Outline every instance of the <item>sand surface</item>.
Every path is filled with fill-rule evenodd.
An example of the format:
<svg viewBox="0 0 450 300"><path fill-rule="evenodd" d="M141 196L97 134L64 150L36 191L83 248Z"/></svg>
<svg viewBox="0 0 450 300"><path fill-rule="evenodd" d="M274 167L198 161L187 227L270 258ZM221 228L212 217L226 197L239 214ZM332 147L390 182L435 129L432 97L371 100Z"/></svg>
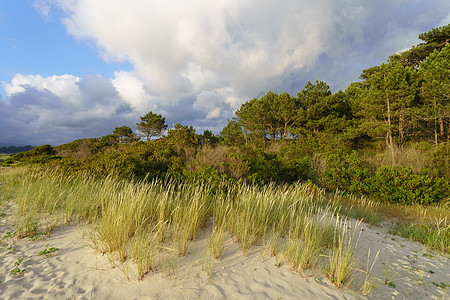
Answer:
<svg viewBox="0 0 450 300"><path fill-rule="evenodd" d="M7 232L15 230L6 217L1 217L0 233L3 238L0 253L0 299L353 299L364 298L356 291L361 285L363 271L358 271L359 275L348 288L337 289L323 276L317 270L303 276L289 270L286 265L276 266L277 258L266 255L262 256L261 246L254 246L248 256L244 257L238 244L227 238L223 257L219 260L213 260L212 271L210 277L202 268L205 260L206 234L202 233L196 241L191 244L186 257L169 259L161 263L155 272L148 273L141 282L136 279L135 265L133 263L119 264L113 269L107 255L103 256L95 251L90 245L90 241L85 235L87 229L80 226L63 226L50 235L32 240L25 238L19 240L7 237ZM447 256L428 252L423 245L389 235L383 228L373 228L363 224L363 229L358 248L358 268L365 269L368 250L371 249L371 261L379 249L380 256L374 267L373 280L375 288L367 297L374 299L450 299L447 290L450 279L450 270ZM58 249L52 256L37 255L41 251L53 247ZM27 270L21 275L15 275L10 271L16 268ZM385 284L386 262L387 266L390 285ZM14 266L20 256L23 259L19 266Z"/></svg>

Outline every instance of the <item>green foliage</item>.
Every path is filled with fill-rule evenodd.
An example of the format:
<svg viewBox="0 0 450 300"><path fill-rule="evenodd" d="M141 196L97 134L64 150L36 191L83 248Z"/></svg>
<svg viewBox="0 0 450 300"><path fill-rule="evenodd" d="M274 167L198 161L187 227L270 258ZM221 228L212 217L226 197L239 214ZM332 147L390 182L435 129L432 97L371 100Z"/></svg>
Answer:
<svg viewBox="0 0 450 300"><path fill-rule="evenodd" d="M44 256L48 258L54 255L57 250L58 252L59 248L54 247L50 247L50 248L42 250L38 252L38 255L41 256L46 255Z"/></svg>
<svg viewBox="0 0 450 300"><path fill-rule="evenodd" d="M36 147L31 150L24 152L12 155L11 157L16 160L21 161L27 163L39 163L43 164L57 158L56 156L56 152L52 146L48 144L46 144Z"/></svg>
<svg viewBox="0 0 450 300"><path fill-rule="evenodd" d="M390 61L395 62L399 62L406 66L414 67L415 68L419 68L424 60L434 51L440 51L443 47L449 43L450 39L450 24L437 28L435 28L428 32L420 34L419 37L424 42L417 45L406 51L392 55L390 58Z"/></svg>
<svg viewBox="0 0 450 300"><path fill-rule="evenodd" d="M213 191L218 191L222 185L223 187L226 183L230 184L237 181L232 178L225 173L220 173L217 169L210 165L206 164L200 164L192 171L188 171L185 169L184 175L186 180L198 183L207 183L211 186Z"/></svg>
<svg viewBox="0 0 450 300"><path fill-rule="evenodd" d="M198 138L195 133L195 129L191 126L183 125L179 123L175 124L173 129L169 129L168 132L167 141L175 148L178 155L183 156L190 155L194 156L196 151L195 150L198 145Z"/></svg>
<svg viewBox="0 0 450 300"><path fill-rule="evenodd" d="M138 131L140 132L142 136L145 136L147 141L148 141L153 137L160 136L165 129L167 129L167 125L165 123L165 118L164 116L163 118L161 114L156 114L151 111L144 116L145 117L140 117L141 121L140 123L136 123Z"/></svg>
<svg viewBox="0 0 450 300"><path fill-rule="evenodd" d="M100 151L103 147L109 146L118 142L116 136L112 135L105 136L101 138L90 138L78 139L73 141L69 143L64 144L54 147L58 155L64 157L69 156L78 159L86 156L90 156ZM104 140L108 138L112 139L106 143Z"/></svg>
<svg viewBox="0 0 450 300"><path fill-rule="evenodd" d="M166 141L152 141L147 143L141 142L125 145L117 145L117 147L108 149L109 150L101 152L89 157L84 157L78 160L68 157L56 162L54 166L69 174L86 172L94 174L98 177L105 177L111 174L115 174L122 178L129 178L142 179L146 178L150 180L157 177L165 177L167 173L175 175L180 172L175 151Z"/></svg>
<svg viewBox="0 0 450 300"><path fill-rule="evenodd" d="M17 259L17 261L15 263L15 268L12 270L11 271L12 275L17 276L23 276L27 270L25 269L21 269L20 267L23 261L23 257L21 256L20 255Z"/></svg>
<svg viewBox="0 0 450 300"><path fill-rule="evenodd" d="M199 144L202 146L208 146L213 147L217 146L220 140L220 138L213 134L212 131L208 130L204 130L204 132L203 134L199 136Z"/></svg>
<svg viewBox="0 0 450 300"><path fill-rule="evenodd" d="M435 179L427 175L415 174L411 168L407 167L397 167L380 167L377 171L369 180L367 189L371 194L373 198L383 202L397 203L409 205L416 204L426 205L440 203L438 202L448 201L450 189L449 188L449 182L442 178Z"/></svg>
<svg viewBox="0 0 450 300"><path fill-rule="evenodd" d="M4 155L1 155L0 158L0 165L3 165L8 166L13 164L14 163L14 159L12 157Z"/></svg>
<svg viewBox="0 0 450 300"><path fill-rule="evenodd" d="M438 178L444 178L450 181L450 144L442 144L435 148L435 149L432 154L431 167L432 171L432 175L433 175Z"/></svg>
<svg viewBox="0 0 450 300"><path fill-rule="evenodd" d="M233 120L228 120L228 124L224 127L220 133L223 140L226 145L242 145L245 141L243 132L238 120L235 118L231 119Z"/></svg>
<svg viewBox="0 0 450 300"><path fill-rule="evenodd" d="M403 222L397 221L390 227L389 232L391 234L399 235L414 241L416 241L426 245L431 249L443 252L444 253L450 253L450 225L448 225L444 219L439 222L430 224L414 223L411 224Z"/></svg>
<svg viewBox="0 0 450 300"><path fill-rule="evenodd" d="M416 71L408 67L404 67L400 64L383 64L372 71L367 73L365 84L360 86L357 92L354 92L355 98L353 102L355 113L361 120L360 125L362 132L374 138L381 139L385 139L386 147L392 150L396 144L403 145L407 134L406 129L410 127L410 118L409 109L412 106L417 94L417 81L415 77Z"/></svg>
<svg viewBox="0 0 450 300"><path fill-rule="evenodd" d="M48 156L56 154L56 153L52 146L48 144L44 144L44 145L39 146L32 149L28 151L18 154L18 156L27 157L40 156L44 155L48 155Z"/></svg>
<svg viewBox="0 0 450 300"><path fill-rule="evenodd" d="M118 143L118 139L116 135L112 134L110 134L108 135L102 136L99 141L101 146L110 146Z"/></svg>
<svg viewBox="0 0 450 300"><path fill-rule="evenodd" d="M366 185L369 175L369 169L365 162L360 158L356 152L353 152L349 154L330 154L326 159L327 167L323 174L321 174L321 181L327 188L334 189L341 189L357 194L365 194L367 189Z"/></svg>
<svg viewBox="0 0 450 300"><path fill-rule="evenodd" d="M440 142L444 142L449 140L450 130L444 123L450 123L445 121L450 119L450 68L448 67L450 63L450 44L448 44L440 51L436 50L428 56L422 64L420 69L420 73L423 80L421 88L421 95L423 98L423 108L418 113L423 120L433 120L434 124L434 137L436 146Z"/></svg>
<svg viewBox="0 0 450 300"><path fill-rule="evenodd" d="M298 180L305 181L309 181L312 177L311 170L311 166L312 162L311 157L305 155L305 157L292 160L286 162L283 169L284 175L286 182L294 182Z"/></svg>
<svg viewBox="0 0 450 300"><path fill-rule="evenodd" d="M306 157L294 160L284 161L281 156L274 152L266 152L260 149L252 150L248 148L243 160L247 162L249 169L245 176L245 177L248 182L252 182L260 184L267 184L273 182L280 184L283 183L292 183L300 180L305 181L309 179L310 158Z"/></svg>
<svg viewBox="0 0 450 300"><path fill-rule="evenodd" d="M290 139L322 132L326 132L335 133L344 131L349 124L349 120L352 117L350 108L346 100L344 92L339 92L333 95L329 89L328 84L322 81L316 81L315 85L308 81L303 90L297 94L297 97L293 97L287 93L278 94L274 92L270 91L260 98L251 100L243 104L236 112L237 119L229 122L224 132L227 142L230 144L228 136L238 135L238 126L243 128L245 135L245 140L255 142L255 141L264 142L269 139L273 141L280 139Z"/></svg>
<svg viewBox="0 0 450 300"><path fill-rule="evenodd" d="M247 181L256 183L261 184L267 184L271 182L275 182L279 183L283 182L284 176L282 165L280 159L276 153L267 153L259 150L255 151L251 157L247 158L249 165L250 169L247 176Z"/></svg>
<svg viewBox="0 0 450 300"><path fill-rule="evenodd" d="M125 143L130 143L139 140L139 139L132 131L130 127L126 126L122 126L120 127L116 127L113 132L114 135L120 143L124 144Z"/></svg>

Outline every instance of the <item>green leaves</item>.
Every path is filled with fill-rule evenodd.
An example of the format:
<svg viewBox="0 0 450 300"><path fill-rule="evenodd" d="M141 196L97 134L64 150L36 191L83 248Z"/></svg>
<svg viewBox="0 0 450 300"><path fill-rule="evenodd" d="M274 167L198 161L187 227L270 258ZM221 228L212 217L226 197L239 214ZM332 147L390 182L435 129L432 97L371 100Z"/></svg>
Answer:
<svg viewBox="0 0 450 300"><path fill-rule="evenodd" d="M38 252L38 255L41 256L46 255L44 256L48 258L54 255L56 251L60 250L59 249L54 247L49 247L51 248L45 249L43 250Z"/></svg>
<svg viewBox="0 0 450 300"><path fill-rule="evenodd" d="M427 58L423 63L419 71L423 80L420 92L423 99L423 107L421 115L422 119L434 121L435 144L437 145L439 141L445 141L445 130L449 136L450 129L444 127L444 120L450 118L450 46L448 43L440 52L436 50L431 54Z"/></svg>
<svg viewBox="0 0 450 300"><path fill-rule="evenodd" d="M410 134L408 130L412 127L412 116L409 109L414 106L418 91L417 71L409 67L404 67L400 64L396 63L381 64L381 66L364 71L362 76L365 80L364 84L357 85L353 85L351 91L354 98L353 102L356 116L360 118L359 125L363 132L373 138L384 138L389 149L393 149L397 145L402 146L406 137Z"/></svg>
<svg viewBox="0 0 450 300"><path fill-rule="evenodd" d="M135 141L136 141L140 138L137 138L135 134L132 131L130 127L126 126L122 126L120 127L116 127L113 132L114 135L118 140L121 144L128 143Z"/></svg>
<svg viewBox="0 0 450 300"><path fill-rule="evenodd" d="M138 130L141 134L143 136L145 136L147 141L148 141L153 137L159 136L161 135L163 131L167 129L167 125L165 123L165 118L164 116L163 118L161 114L156 114L151 111L144 116L145 117L140 117L141 121L142 122L136 123Z"/></svg>

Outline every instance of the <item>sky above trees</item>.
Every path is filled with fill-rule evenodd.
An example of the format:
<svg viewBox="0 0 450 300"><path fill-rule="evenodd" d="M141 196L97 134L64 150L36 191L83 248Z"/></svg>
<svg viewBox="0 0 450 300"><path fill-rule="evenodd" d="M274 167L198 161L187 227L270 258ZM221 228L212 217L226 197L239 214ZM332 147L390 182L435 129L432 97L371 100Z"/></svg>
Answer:
<svg viewBox="0 0 450 300"><path fill-rule="evenodd" d="M241 104L270 90L295 95L309 81L322 80L328 83L333 92L346 88L350 82L357 81L362 70L382 63L393 53L404 50L417 43L419 34L450 23L450 2L443 0L390 1L328 0L307 1L295 0L240 1L236 0L199 1L99 0L32 0L26 1L1 1L0 7L0 145L48 144L57 145L79 138L101 136L112 132L115 127L126 125L136 130L136 122L150 110L165 116L170 128L174 122L194 126L199 133L208 128L218 133Z"/></svg>

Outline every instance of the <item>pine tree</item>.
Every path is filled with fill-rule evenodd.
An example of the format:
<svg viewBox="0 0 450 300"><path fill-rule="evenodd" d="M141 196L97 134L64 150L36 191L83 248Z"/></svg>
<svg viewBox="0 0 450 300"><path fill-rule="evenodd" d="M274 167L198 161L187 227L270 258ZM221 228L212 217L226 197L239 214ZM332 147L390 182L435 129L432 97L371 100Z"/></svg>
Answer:
<svg viewBox="0 0 450 300"><path fill-rule="evenodd" d="M147 141L148 141L153 137L155 137L161 135L164 130L167 129L167 125L165 123L165 117L162 117L161 114L156 114L151 111L144 116L145 117L140 117L141 121L140 123L136 123L138 130L141 134L143 136L145 136Z"/></svg>
<svg viewBox="0 0 450 300"><path fill-rule="evenodd" d="M425 116L434 121L434 136L435 144L437 145L439 141L450 140L450 44L448 44L440 51L436 50L425 60L421 66L420 71L423 81L420 91L424 101L423 111ZM447 137L445 137L445 122L447 122L449 127L447 130Z"/></svg>

